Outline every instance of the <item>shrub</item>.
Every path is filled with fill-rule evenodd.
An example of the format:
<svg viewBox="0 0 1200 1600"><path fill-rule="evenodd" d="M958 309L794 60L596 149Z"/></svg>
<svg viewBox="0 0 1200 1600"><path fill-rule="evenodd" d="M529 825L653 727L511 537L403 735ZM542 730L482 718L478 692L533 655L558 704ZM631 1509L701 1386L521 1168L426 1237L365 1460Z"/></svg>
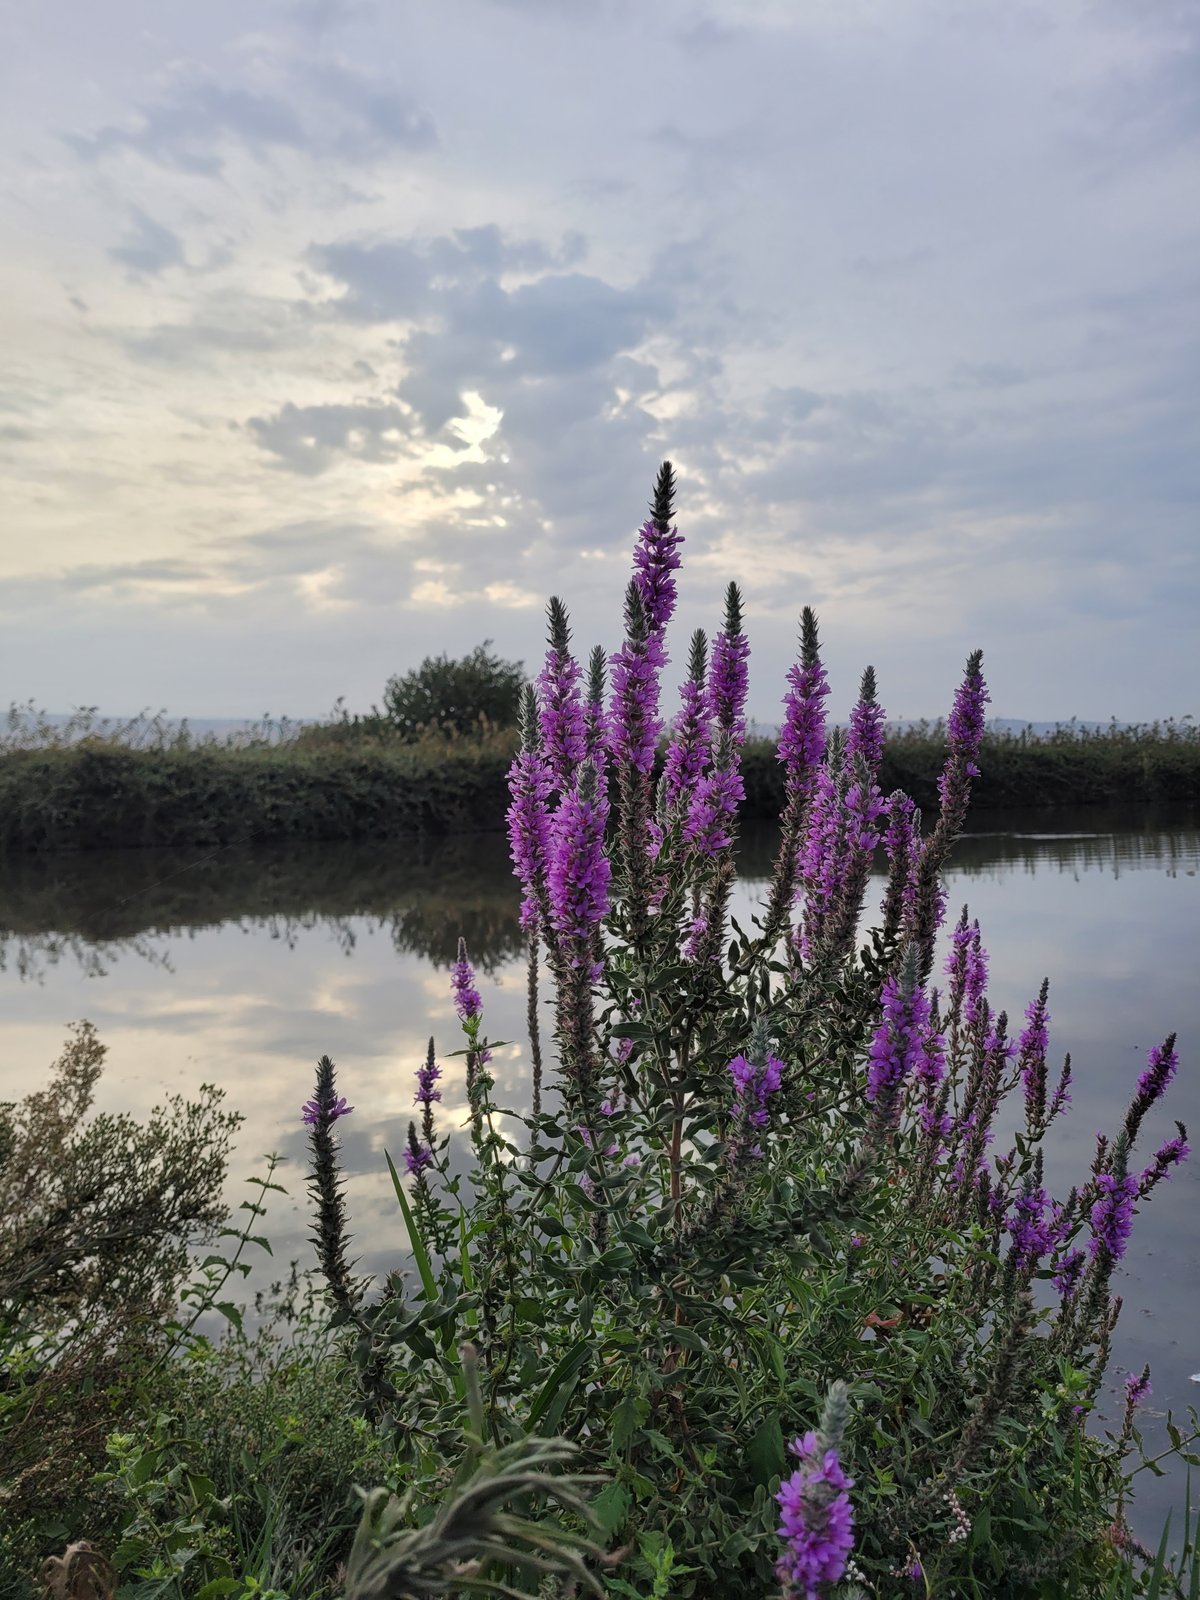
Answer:
<svg viewBox="0 0 1200 1600"><path fill-rule="evenodd" d="M417 1276L410 1288L396 1272L376 1295L350 1271L335 1124L350 1110L324 1057L309 1106L318 1253L336 1323L354 1331L360 1406L396 1451L414 1526L434 1519L462 1450L455 1437L468 1383L459 1348L469 1338L481 1352L482 1428L496 1449L556 1431L576 1447L579 1467L608 1478L592 1509L622 1553L604 1579L609 1594L695 1597L853 1593L1080 1597L1133 1588L1140 1566L1124 1517L1126 1460L1144 1390L1132 1386L1119 1437L1088 1433L1119 1307L1110 1286L1137 1208L1187 1154L1183 1128L1141 1166L1136 1151L1177 1066L1173 1038L1152 1052L1121 1127L1099 1141L1093 1167L1061 1201L1045 1190L1043 1139L1069 1104L1070 1068L1050 1069L1048 988L1030 1000L1020 1029L992 1003L980 930L964 913L950 935L944 988L931 989L945 914L939 872L966 816L988 700L979 653L971 655L947 723L936 825L922 834L909 796L880 790L884 715L868 668L845 736L828 731L816 617L805 611L780 734L781 841L771 889L751 929L731 922L748 650L736 585L713 643L698 635L660 779L654 781L661 679L681 541L671 525L673 476L665 465L638 545L607 702L601 658L586 675L571 655L565 608L552 600L546 669L524 698L522 750L511 767L510 833L527 929L532 1110L522 1118L495 1105L482 999L464 949L452 977L463 1032L473 1169L467 1186L454 1176L439 1114L441 1066L433 1040L416 1077L417 1112L393 1184L410 1233ZM891 869L876 931L857 933L870 862L881 840ZM550 973L551 1038L542 1040L541 965ZM487 1575L512 1573L499 1550Z"/></svg>
<svg viewBox="0 0 1200 1600"><path fill-rule="evenodd" d="M524 678L522 663L506 661L489 652L490 639L459 660L445 654L424 659L420 667L388 681L383 695L383 709L394 730L405 741L417 740L424 732L460 736L492 728L514 727Z"/></svg>
<svg viewBox="0 0 1200 1600"><path fill-rule="evenodd" d="M220 1092L204 1085L193 1101L174 1096L142 1125L125 1115L89 1115L106 1050L87 1022L77 1024L45 1088L0 1109L0 1531L0 1585L15 1572L31 1571L30 1560L59 1531L71 1536L107 1519L108 1495L91 1481L105 1458L105 1437L130 1411L136 1379L158 1359L170 1341L169 1325L194 1245L214 1235L225 1214L221 1196L228 1144L239 1117L220 1109Z"/></svg>

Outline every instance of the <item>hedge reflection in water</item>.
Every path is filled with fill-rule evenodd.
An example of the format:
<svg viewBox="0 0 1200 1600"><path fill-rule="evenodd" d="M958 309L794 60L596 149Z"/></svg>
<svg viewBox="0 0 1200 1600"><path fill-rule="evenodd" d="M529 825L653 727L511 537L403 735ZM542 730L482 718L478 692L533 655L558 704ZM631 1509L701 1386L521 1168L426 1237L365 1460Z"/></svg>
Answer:
<svg viewBox="0 0 1200 1600"><path fill-rule="evenodd" d="M302 932L321 928L349 953L354 948L356 921L388 930L396 952L449 967L462 934L477 965L489 976L523 952L525 941L517 922L518 897L502 835L488 834L378 844L318 845L198 852L156 850L10 856L0 861L0 970L35 979L51 964L71 960L91 975L101 975L115 960L130 956L169 967L167 940L217 926L264 930L290 947ZM1195 873L1200 860L1200 818L1177 810L1140 807L1126 811L1096 810L988 813L956 844L951 865L967 877L1050 869L1070 874L1152 867L1170 874ZM778 838L773 827L749 824L741 841L741 881L749 886L769 878Z"/></svg>

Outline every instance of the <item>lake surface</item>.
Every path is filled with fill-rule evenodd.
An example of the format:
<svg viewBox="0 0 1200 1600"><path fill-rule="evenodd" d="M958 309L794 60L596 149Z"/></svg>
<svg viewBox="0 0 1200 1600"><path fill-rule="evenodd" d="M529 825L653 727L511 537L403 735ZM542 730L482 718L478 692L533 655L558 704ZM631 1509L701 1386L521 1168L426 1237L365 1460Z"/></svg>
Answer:
<svg viewBox="0 0 1200 1600"><path fill-rule="evenodd" d="M41 1085L72 1020L88 1017L110 1048L98 1106L144 1116L165 1094L213 1081L244 1116L230 1184L234 1199L249 1197L242 1182L268 1150L281 1153L288 1197L275 1196L264 1226L276 1253L249 1280L264 1285L293 1259L309 1267L302 1107L318 1055L329 1053L356 1114L341 1123L357 1252L364 1270L394 1265L406 1242L382 1154L401 1151L412 1106L413 1076L432 1031L445 1055L462 1044L447 985L457 937L464 934L480 974L488 1035L513 1042L495 1053L498 1104L527 1107L523 945L504 839L486 836L445 841L202 853L131 852L0 859L0 1099L14 1099ZM1181 1070L1167 1100L1146 1126L1142 1159L1183 1119L1200 1148L1200 817L1174 810L983 813L957 847L947 878L951 921L965 901L980 920L991 962L993 1002L1018 1019L1046 974L1051 979L1051 1061L1070 1050L1075 1073L1074 1104L1048 1152L1048 1187L1062 1194L1089 1169L1097 1129L1117 1127L1149 1048L1173 1028L1179 1033ZM1158 1190L1136 1222L1131 1262L1117 1286L1126 1299L1114 1346L1115 1374L1152 1362L1155 1413L1200 1402L1200 1253L1200 1155ZM773 835L764 828L742 842L739 919L757 903L772 862ZM1144 1477L1137 1522L1150 1530L1182 1497L1182 1484ZM445 1061L443 1118L461 1122L465 1100L461 1061Z"/></svg>

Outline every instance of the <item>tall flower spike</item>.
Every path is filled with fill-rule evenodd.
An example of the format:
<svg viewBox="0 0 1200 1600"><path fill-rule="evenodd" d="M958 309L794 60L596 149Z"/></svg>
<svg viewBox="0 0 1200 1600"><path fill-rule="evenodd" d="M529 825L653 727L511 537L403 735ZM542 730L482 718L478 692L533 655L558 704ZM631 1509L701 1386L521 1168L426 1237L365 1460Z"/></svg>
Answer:
<svg viewBox="0 0 1200 1600"><path fill-rule="evenodd" d="M941 804L938 821L923 845L917 867L914 911L907 929L922 951L922 977L927 977L932 967L935 939L944 914L945 898L939 875L953 841L961 832L966 819L973 778L979 775L977 762L985 725L985 707L990 698L982 673L982 651L971 653L947 723L948 754L938 785Z"/></svg>
<svg viewBox="0 0 1200 1600"><path fill-rule="evenodd" d="M552 822L550 864L548 878L551 917L572 967L589 964L592 939L608 910L608 890L611 868L603 846L608 807L598 784L595 769L586 763L581 771L578 787L565 795Z"/></svg>
<svg viewBox="0 0 1200 1600"><path fill-rule="evenodd" d="M659 633L653 629L637 581L631 580L626 596L626 638L621 650L610 659L612 693L609 723L609 747L618 765L628 764L644 775L650 774L661 729L659 718L659 676L667 661Z"/></svg>
<svg viewBox="0 0 1200 1600"><path fill-rule="evenodd" d="M742 628L742 600L737 584L730 582L726 594L724 627L714 640L709 681L709 700L712 715L718 729L739 743L744 742L746 731L745 706L748 689L749 642Z"/></svg>
<svg viewBox="0 0 1200 1600"><path fill-rule="evenodd" d="M652 516L640 528L634 556L635 576L650 628L662 634L675 610L676 586L673 574L681 564L678 547L684 540L671 525L676 481L671 463L667 461L660 467L651 508Z"/></svg>
<svg viewBox="0 0 1200 1600"><path fill-rule="evenodd" d="M786 1600L821 1600L843 1576L853 1543L853 1511L848 1493L854 1482L841 1468L839 1452L847 1407L845 1385L832 1385L819 1432L810 1432L792 1442L791 1451L800 1458L801 1466L782 1482L776 1496L781 1512L779 1534L786 1547L775 1568Z"/></svg>
<svg viewBox="0 0 1200 1600"><path fill-rule="evenodd" d="M1044 1126L1047 1108L1047 1068L1046 1057L1049 1043L1048 978L1043 980L1038 996L1026 1009L1026 1025L1018 1042L1018 1066L1024 1087L1027 1129L1035 1137Z"/></svg>
<svg viewBox="0 0 1200 1600"><path fill-rule="evenodd" d="M929 999L919 981L919 959L914 947L907 946L901 960L899 976L886 978L881 994L882 1016L869 1045L866 1096L875 1108L876 1116L885 1127L893 1125L898 1115L905 1084L918 1067L924 1064L930 1017Z"/></svg>
<svg viewBox="0 0 1200 1600"><path fill-rule="evenodd" d="M599 767L604 761L607 751L607 716L604 704L607 674L607 659L602 646L595 646L590 654L585 711L585 736L586 758Z"/></svg>
<svg viewBox="0 0 1200 1600"><path fill-rule="evenodd" d="M889 942L897 937L902 926L910 921L915 904L915 883L913 874L921 843L921 814L909 796L897 789L886 800L887 825L884 831L884 844L889 866L888 880L883 903L883 935Z"/></svg>
<svg viewBox="0 0 1200 1600"><path fill-rule="evenodd" d="M826 739L824 702L829 693L827 677L820 659L817 616L809 606L801 614L801 658L788 672L789 690L784 702L785 715L778 743L777 755L785 770L785 785L788 801L801 803L808 798L825 754Z"/></svg>
<svg viewBox="0 0 1200 1600"><path fill-rule="evenodd" d="M549 838L549 799L551 788L551 775L539 748L540 718L534 689L527 685L522 699L521 714L522 748L510 766L508 777L510 803L506 816L514 872L522 887L521 925L528 930L535 930L545 905Z"/></svg>
<svg viewBox="0 0 1200 1600"><path fill-rule="evenodd" d="M555 783L561 790L572 786L579 763L584 759L587 743L585 712L580 690L580 668L570 652L570 628L566 609L559 597L552 597L548 604L549 644L543 670L539 677L541 740L542 753Z"/></svg>
<svg viewBox="0 0 1200 1600"><path fill-rule="evenodd" d="M690 796L702 776L708 755L711 738L706 687L708 652L706 634L698 628L692 635L688 675L681 687L681 707L665 760L662 783L662 803L668 811Z"/></svg>
<svg viewBox="0 0 1200 1600"><path fill-rule="evenodd" d="M860 757L865 761L873 776L877 775L883 753L885 713L877 700L876 676L873 667L868 666L862 675L859 699L851 713L847 749L848 759Z"/></svg>
<svg viewBox="0 0 1200 1600"><path fill-rule="evenodd" d="M1174 1077L1178 1067L1178 1057L1176 1049L1176 1036L1173 1032L1164 1042L1150 1051L1147 1066L1139 1077L1136 1094L1129 1108L1124 1126L1125 1136L1129 1147L1134 1143L1142 1121L1147 1112L1162 1096Z"/></svg>
<svg viewBox="0 0 1200 1600"><path fill-rule="evenodd" d="M316 1203L313 1238L320 1265L335 1305L342 1316L349 1317L355 1313L359 1296L351 1277L346 1251L349 1241L346 1210L339 1166L339 1147L332 1130L335 1121L353 1109L336 1092L334 1063L327 1055L318 1061L314 1095L304 1109L304 1120L309 1124L312 1164L308 1181Z"/></svg>

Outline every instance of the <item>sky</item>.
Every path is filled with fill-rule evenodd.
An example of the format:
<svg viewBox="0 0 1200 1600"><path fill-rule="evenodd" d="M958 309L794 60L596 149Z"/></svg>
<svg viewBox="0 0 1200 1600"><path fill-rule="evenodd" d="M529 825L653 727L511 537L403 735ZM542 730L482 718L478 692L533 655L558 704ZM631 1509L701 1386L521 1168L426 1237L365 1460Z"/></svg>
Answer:
<svg viewBox="0 0 1200 1600"><path fill-rule="evenodd" d="M663 457L676 463L684 563L671 646L677 672L693 627L718 628L724 585L741 584L752 646L750 712L776 721L803 605L816 607L840 716L869 662L893 717L943 714L971 649L982 648L996 716L1140 720L1196 712L1200 466L1200 7L1192 0L206 0L0 2L0 700L200 716L323 715L339 697L360 710L427 654L465 654L483 639L535 669L544 646L546 596L564 597L580 649L617 647L632 541Z"/></svg>

